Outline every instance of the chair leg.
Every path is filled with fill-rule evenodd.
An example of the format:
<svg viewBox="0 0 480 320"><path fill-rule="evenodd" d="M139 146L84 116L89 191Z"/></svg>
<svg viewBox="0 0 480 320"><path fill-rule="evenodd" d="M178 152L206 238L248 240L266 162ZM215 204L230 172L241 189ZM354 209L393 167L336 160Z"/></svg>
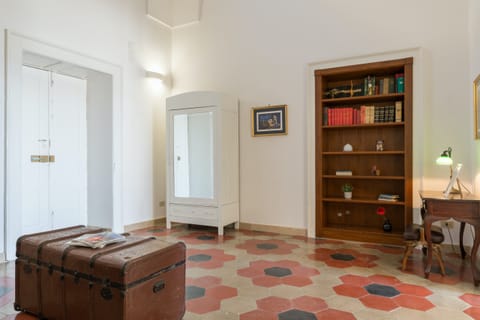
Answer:
<svg viewBox="0 0 480 320"><path fill-rule="evenodd" d="M402 270L403 272L406 268L407 261L409 256L410 256L412 252L414 247L416 246L416 242L407 242L405 248L404 254L402 262Z"/></svg>
<svg viewBox="0 0 480 320"><path fill-rule="evenodd" d="M444 276L446 275L444 263L442 257L441 246L438 244L432 246L432 250L436 257L438 261L441 271L442 276Z"/></svg>

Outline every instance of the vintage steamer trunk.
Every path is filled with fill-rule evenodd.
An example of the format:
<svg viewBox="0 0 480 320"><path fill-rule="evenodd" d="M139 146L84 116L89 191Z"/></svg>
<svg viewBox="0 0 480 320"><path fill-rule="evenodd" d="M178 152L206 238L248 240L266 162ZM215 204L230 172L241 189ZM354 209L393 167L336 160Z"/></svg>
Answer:
<svg viewBox="0 0 480 320"><path fill-rule="evenodd" d="M101 249L94 249L69 246L65 240L53 241L44 245L39 260L38 273L40 304L40 312L36 314L49 319L60 319L77 320L84 319L121 320L140 319L144 320L181 319L185 311L185 245L181 242L172 244L155 238L128 237L125 242L110 245ZM19 308L34 313L20 304Z"/></svg>
<svg viewBox="0 0 480 320"><path fill-rule="evenodd" d="M15 267L15 302L14 306L16 310L25 310L36 315L41 315L40 281L37 273L39 260L43 247L47 244L52 242L61 241L65 242L71 239L87 233L94 233L103 231L105 229L94 227L74 226L72 227L22 236L17 240L16 249L16 255L17 257Z"/></svg>

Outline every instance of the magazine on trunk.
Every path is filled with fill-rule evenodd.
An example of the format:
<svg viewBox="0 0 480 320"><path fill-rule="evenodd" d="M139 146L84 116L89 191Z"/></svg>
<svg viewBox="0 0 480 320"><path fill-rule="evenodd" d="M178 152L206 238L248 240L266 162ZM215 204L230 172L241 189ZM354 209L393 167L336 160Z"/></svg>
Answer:
<svg viewBox="0 0 480 320"><path fill-rule="evenodd" d="M68 242L69 245L86 247L93 248L102 248L110 244L124 241L127 239L124 235L112 232L106 231L101 233L89 234L85 234L73 239Z"/></svg>

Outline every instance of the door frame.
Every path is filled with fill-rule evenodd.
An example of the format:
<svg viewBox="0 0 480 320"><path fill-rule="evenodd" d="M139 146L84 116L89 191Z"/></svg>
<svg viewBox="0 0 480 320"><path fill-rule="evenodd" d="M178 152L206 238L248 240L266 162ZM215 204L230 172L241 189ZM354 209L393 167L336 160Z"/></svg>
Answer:
<svg viewBox="0 0 480 320"><path fill-rule="evenodd" d="M111 103L112 151L111 160L112 176L111 186L112 210L103 221L108 221L109 225L102 225L117 232L123 232L122 191L122 147L123 143L122 134L122 124L123 114L121 101L122 91L121 67L107 62L18 34L5 29L5 105L1 107L0 113L5 115L5 121L0 122L0 130L5 133L5 155L3 167L4 173L4 218L5 252L7 261L15 258L15 246L16 240L21 234L21 218L18 214L21 203L20 181L17 177L21 174L20 157L21 146L18 131L21 127L21 119L18 107L21 96L22 81L21 76L21 68L23 64L23 52L27 51L36 54L66 62L91 70L100 72L110 76L112 92Z"/></svg>

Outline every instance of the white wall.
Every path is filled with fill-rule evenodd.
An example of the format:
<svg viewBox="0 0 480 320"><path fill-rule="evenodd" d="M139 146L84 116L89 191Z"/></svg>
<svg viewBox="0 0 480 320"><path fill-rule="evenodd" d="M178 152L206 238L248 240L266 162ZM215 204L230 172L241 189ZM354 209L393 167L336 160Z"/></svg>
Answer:
<svg viewBox="0 0 480 320"><path fill-rule="evenodd" d="M464 162L465 169L462 173L462 180L472 182L471 143L473 126L471 119L471 84L468 66L468 0L455 1L437 0L391 2L382 0L346 1L327 0L323 1L306 0L296 3L286 0L203 0L202 21L197 25L173 30L172 47L172 67L175 93L193 90L219 90L238 96L240 100L240 120L241 222L299 228L307 228L306 201L306 112L307 105L306 70L309 63L339 59L421 46L424 55L423 64L425 85L424 104L413 107L424 109L425 119L416 119L414 137L420 147L413 152L424 156L415 156L414 171L420 173L416 177L425 188L443 188L447 183L449 171L434 165L435 158L448 146L453 147L455 160ZM250 107L267 105L289 104L289 128L287 136L252 138L250 134Z"/></svg>
<svg viewBox="0 0 480 320"><path fill-rule="evenodd" d="M151 83L144 77L146 68L168 74L170 68L171 32L145 16L145 1L131 0L85 0L80 2L72 0L46 0L41 2L32 0L0 0L0 29L9 29L19 34L116 65L122 69L123 87L122 105L123 109L123 168L123 221L125 225L156 218L165 215L158 203L165 199L165 171L162 163L164 156L164 139L160 137L164 130L164 98L169 92L165 86ZM3 75L4 63L4 37L3 32L0 36L0 70ZM0 110L4 108L4 79L2 75L0 79ZM0 174L3 181L4 172ZM0 218L0 224L5 222Z"/></svg>
<svg viewBox="0 0 480 320"><path fill-rule="evenodd" d="M88 201L87 206L88 224L98 226L113 226L113 215L104 213L113 213L113 147L112 143L113 139L112 106L112 76L98 72L90 72L87 82L87 168L88 193L87 197Z"/></svg>

